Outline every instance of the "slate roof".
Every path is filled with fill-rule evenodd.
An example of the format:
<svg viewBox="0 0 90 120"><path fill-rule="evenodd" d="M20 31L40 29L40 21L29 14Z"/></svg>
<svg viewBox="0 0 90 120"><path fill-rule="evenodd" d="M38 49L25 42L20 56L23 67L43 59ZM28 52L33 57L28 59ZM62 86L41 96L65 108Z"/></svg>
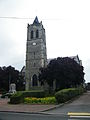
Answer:
<svg viewBox="0 0 90 120"><path fill-rule="evenodd" d="M34 20L33 24L40 24L37 16L36 16Z"/></svg>

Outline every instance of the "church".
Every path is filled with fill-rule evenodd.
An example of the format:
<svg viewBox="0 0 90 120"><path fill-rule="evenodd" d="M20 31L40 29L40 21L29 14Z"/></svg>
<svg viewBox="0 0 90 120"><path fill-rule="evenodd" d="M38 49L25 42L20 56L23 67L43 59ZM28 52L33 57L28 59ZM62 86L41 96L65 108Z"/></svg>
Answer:
<svg viewBox="0 0 90 120"><path fill-rule="evenodd" d="M46 43L46 39L45 30L43 26L42 21L40 23L39 21L37 16L36 16L32 24L28 24L27 29L27 37L26 52L26 65L22 68L21 73L25 78L24 78L26 82L25 87L26 90L35 89L33 88L39 89L37 88L41 87L39 80L38 81L39 69L42 67L46 67L49 63L51 59L47 59L47 54ZM82 65L82 61L80 60L79 59L78 55L74 56L69 57L73 59L79 64Z"/></svg>
<svg viewBox="0 0 90 120"><path fill-rule="evenodd" d="M27 37L26 52L26 67L25 72L26 86L26 90L30 90L33 87L40 86L39 79L38 81L39 68L47 66L47 59L46 44L46 39L45 30L43 26L42 22L43 21L39 22L37 15L36 17L32 24L29 25L28 23L27 30Z"/></svg>

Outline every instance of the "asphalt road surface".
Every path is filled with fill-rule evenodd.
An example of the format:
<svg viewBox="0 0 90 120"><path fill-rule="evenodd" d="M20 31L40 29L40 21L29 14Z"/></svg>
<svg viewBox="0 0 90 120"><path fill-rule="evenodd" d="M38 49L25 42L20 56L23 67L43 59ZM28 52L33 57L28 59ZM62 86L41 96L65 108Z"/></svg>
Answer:
<svg viewBox="0 0 90 120"><path fill-rule="evenodd" d="M37 114L32 114L20 113L16 113L4 112L0 112L0 120L67 120L68 118L68 116L63 116L55 115L51 115Z"/></svg>
<svg viewBox="0 0 90 120"><path fill-rule="evenodd" d="M63 106L56 109L51 110L49 111L44 112L46 113L53 114L57 114L61 115L59 114L67 115L69 113L90 113L90 91L86 92L88 93L85 93L81 96L75 100L67 104L63 105Z"/></svg>
<svg viewBox="0 0 90 120"><path fill-rule="evenodd" d="M90 120L90 117L73 117L61 115L57 115L53 114L51 115L47 114L49 115L45 114L34 114L20 113L19 113L5 112L0 112L0 120Z"/></svg>

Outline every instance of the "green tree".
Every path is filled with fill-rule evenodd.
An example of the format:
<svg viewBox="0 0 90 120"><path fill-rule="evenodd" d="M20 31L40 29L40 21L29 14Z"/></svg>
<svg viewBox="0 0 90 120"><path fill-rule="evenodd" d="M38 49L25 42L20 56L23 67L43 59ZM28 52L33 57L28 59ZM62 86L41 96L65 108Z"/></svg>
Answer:
<svg viewBox="0 0 90 120"><path fill-rule="evenodd" d="M0 67L0 90L4 89L5 91L9 91L9 87L11 83L15 83L16 85L16 89L19 90L24 90L24 83L23 85L24 80L23 76L20 75L20 72L13 67L11 66L6 67L4 66L5 67Z"/></svg>
<svg viewBox="0 0 90 120"><path fill-rule="evenodd" d="M84 83L84 77L83 66L81 66L74 60L68 57L63 57L65 58L59 58L51 60L49 64L48 64L46 68L40 68L39 80L44 84L45 80L49 85L51 88L53 85L53 81L56 80L56 88L59 89L67 88L71 87L75 87Z"/></svg>

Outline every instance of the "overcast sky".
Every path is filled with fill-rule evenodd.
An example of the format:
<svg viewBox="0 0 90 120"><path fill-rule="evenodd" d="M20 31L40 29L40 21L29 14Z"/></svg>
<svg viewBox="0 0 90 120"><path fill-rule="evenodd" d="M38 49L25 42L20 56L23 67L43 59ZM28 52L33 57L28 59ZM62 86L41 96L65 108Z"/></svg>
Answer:
<svg viewBox="0 0 90 120"><path fill-rule="evenodd" d="M46 31L47 55L48 58L52 58L70 56L74 56L78 54L79 57L82 61L84 67L85 75L86 73L85 78L87 82L90 82L90 73L89 75L90 67L90 17L90 0L0 0L0 66L7 66L11 65L17 69L20 70L25 63L25 57L27 34L27 23L32 24L35 17L38 16L39 21L43 21L42 22ZM18 19L12 18L3 18L6 17L16 17ZM26 18L28 19L20 19L18 18Z"/></svg>

